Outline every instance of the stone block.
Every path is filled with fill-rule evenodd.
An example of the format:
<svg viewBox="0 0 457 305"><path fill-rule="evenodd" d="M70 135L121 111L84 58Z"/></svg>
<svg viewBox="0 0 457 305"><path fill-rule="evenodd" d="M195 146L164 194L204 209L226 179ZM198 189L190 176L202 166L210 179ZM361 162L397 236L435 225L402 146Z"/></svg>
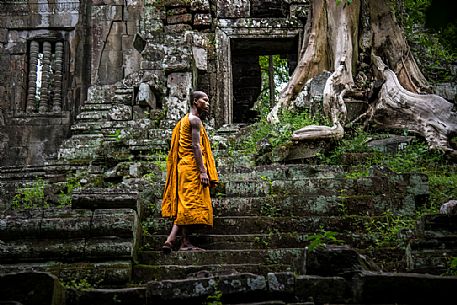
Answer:
<svg viewBox="0 0 457 305"><path fill-rule="evenodd" d="M176 97L183 101L187 101L189 97L190 91L192 87L192 75L189 71L188 73L172 73L168 75L167 86L170 90L169 97Z"/></svg>
<svg viewBox="0 0 457 305"><path fill-rule="evenodd" d="M191 1L191 10L195 12L195 11L202 12L209 12L210 10L210 5L209 0L193 0L195 1Z"/></svg>
<svg viewBox="0 0 457 305"><path fill-rule="evenodd" d="M138 217L137 213L133 210L129 209L116 209L112 210L108 209L99 209L94 211L94 213L91 225L91 236L108 236L131 237L137 232L138 226Z"/></svg>
<svg viewBox="0 0 457 305"><path fill-rule="evenodd" d="M8 42L8 30L4 28L3 28L1 29L0 30L0 43L4 43Z"/></svg>
<svg viewBox="0 0 457 305"><path fill-rule="evenodd" d="M140 106L148 106L152 109L156 109L156 98L155 94L151 91L151 87L146 83L141 83L138 90L138 102Z"/></svg>
<svg viewBox="0 0 457 305"><path fill-rule="evenodd" d="M166 119L173 121L172 125L173 125L188 112L189 106L187 100L188 99L180 99L176 97L167 97L169 98L164 98L164 103L167 109L168 109L166 117Z"/></svg>
<svg viewBox="0 0 457 305"><path fill-rule="evenodd" d="M453 276L446 277L423 274L389 273L385 273L363 272L354 279L354 303L365 304L370 304L374 303L381 304L453 304L455 303L454 293L457 286L457 277Z"/></svg>
<svg viewBox="0 0 457 305"><path fill-rule="evenodd" d="M188 11L189 10L185 7L172 7L174 8L169 8L166 13L167 16L171 16L178 15L186 14Z"/></svg>
<svg viewBox="0 0 457 305"><path fill-rule="evenodd" d="M167 22L169 25L176 24L191 24L192 22L192 15L188 13L184 14L168 16L167 18Z"/></svg>
<svg viewBox="0 0 457 305"><path fill-rule="evenodd" d="M212 22L212 18L211 14L204 14L198 13L200 14L195 14L194 19L193 25L196 27L210 27Z"/></svg>
<svg viewBox="0 0 457 305"><path fill-rule="evenodd" d="M121 5L106 5L102 6L92 6L91 15L92 20L96 22L101 21L122 21L123 19L123 6Z"/></svg>
<svg viewBox="0 0 457 305"><path fill-rule="evenodd" d="M138 192L134 192L118 190L108 190L104 189L90 188L92 189L87 189L75 191L72 194L72 209L103 209L105 208L110 209L127 208L137 210Z"/></svg>
<svg viewBox="0 0 457 305"><path fill-rule="evenodd" d="M221 0L217 0L217 17L222 18L241 18L250 16L250 0L235 0L231 1Z"/></svg>
<svg viewBox="0 0 457 305"><path fill-rule="evenodd" d="M206 71L208 67L208 63L207 52L206 50L201 48L194 47L192 48L194 61L197 69L202 71Z"/></svg>
<svg viewBox="0 0 457 305"><path fill-rule="evenodd" d="M286 272L282 273L267 273L268 288L269 292L275 294L282 294L293 295L295 291L295 275L290 272Z"/></svg>
<svg viewBox="0 0 457 305"><path fill-rule="evenodd" d="M168 25L164 27L165 33L180 33L193 30L192 29L192 26L188 24L171 24L173 25Z"/></svg>
<svg viewBox="0 0 457 305"><path fill-rule="evenodd" d="M305 275L303 276L298 276L295 280L295 296L302 300L307 300L312 297L316 304L347 304L347 300L351 299L351 291L347 281L343 278L339 277L325 277Z"/></svg>
<svg viewBox="0 0 457 305"><path fill-rule="evenodd" d="M218 291L221 291L223 298L237 299L248 296L252 297L257 295L257 299L261 299L267 290L267 283L264 276L246 273L241 273L214 277L209 277L197 279L173 280L167 280L159 282L149 282L147 288L147 297L156 300L172 302L186 299L190 301L206 300L208 296L213 295Z"/></svg>
<svg viewBox="0 0 457 305"><path fill-rule="evenodd" d="M324 276L341 276L352 277L353 274L364 270L374 271L378 271L379 267L365 257L360 254L355 250L348 246L332 246L330 245L325 247L315 249L307 255L306 268L306 273L309 274Z"/></svg>
<svg viewBox="0 0 457 305"><path fill-rule="evenodd" d="M127 105L118 104L113 106L108 114L108 116L111 120L116 121L122 121L131 120L132 118L132 107Z"/></svg>
<svg viewBox="0 0 457 305"><path fill-rule="evenodd" d="M184 0L165 0L164 3L165 6L170 7L177 7L184 6L186 7L190 6L190 2L192 1Z"/></svg>
<svg viewBox="0 0 457 305"><path fill-rule="evenodd" d="M67 305L101 304L110 304L127 305L131 304L140 305L145 305L150 303L146 301L146 288L142 287L138 287L134 288L106 289L73 290L67 290Z"/></svg>
<svg viewBox="0 0 457 305"><path fill-rule="evenodd" d="M41 304L52 305L65 304L65 289L56 276L48 273L40 272L26 272L22 273L16 273L0 275L0 300L9 301L15 301L21 304Z"/></svg>

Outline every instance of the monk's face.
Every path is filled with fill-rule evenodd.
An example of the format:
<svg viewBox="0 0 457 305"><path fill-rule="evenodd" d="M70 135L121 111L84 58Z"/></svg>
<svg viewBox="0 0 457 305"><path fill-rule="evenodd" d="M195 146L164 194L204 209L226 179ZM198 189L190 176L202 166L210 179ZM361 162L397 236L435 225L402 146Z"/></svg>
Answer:
<svg viewBox="0 0 457 305"><path fill-rule="evenodd" d="M196 105L198 112L202 118L206 118L209 113L209 99L207 95L206 94L196 100Z"/></svg>

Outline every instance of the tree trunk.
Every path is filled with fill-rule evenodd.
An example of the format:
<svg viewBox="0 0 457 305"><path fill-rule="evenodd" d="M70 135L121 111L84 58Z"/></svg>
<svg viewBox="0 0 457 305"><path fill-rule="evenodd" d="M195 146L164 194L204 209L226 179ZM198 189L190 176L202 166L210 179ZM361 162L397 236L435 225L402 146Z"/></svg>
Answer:
<svg viewBox="0 0 457 305"><path fill-rule="evenodd" d="M354 0L349 4L343 0L338 6L335 0L313 0L310 16L305 27L305 37L298 65L286 87L281 93L278 101L266 118L272 123L279 123L278 113L281 108L289 108L300 91L308 80L327 69L335 71L330 77L325 85L323 106L325 114L330 118L332 126L307 126L294 132L292 140L324 139L325 138L338 139L343 137L346 117L345 95L358 96L354 85L353 76L356 66L372 65L377 69L385 64L380 64L384 59L393 70L386 69L374 75L385 82L381 89L378 101L363 115L366 124L372 121L383 127L409 129L422 135L426 138L431 148L437 148L453 153L453 149L448 145L448 137L455 132L456 116L449 111L452 105L436 95L417 95L429 91L429 87L425 78L418 67L410 51L402 30L398 25L388 3L377 0ZM380 57L370 56L377 53Z"/></svg>
<svg viewBox="0 0 457 305"><path fill-rule="evenodd" d="M432 94L421 95L408 91L400 84L399 80L393 70L388 69L380 57L373 55L373 62L376 66L379 73L385 82L382 87L376 102L370 105L365 123L373 123L386 128L407 129L412 132L422 135L428 142L430 148L442 150L455 156L455 152L448 142L448 137L457 133L457 114L452 112L453 104L448 102L442 97Z"/></svg>

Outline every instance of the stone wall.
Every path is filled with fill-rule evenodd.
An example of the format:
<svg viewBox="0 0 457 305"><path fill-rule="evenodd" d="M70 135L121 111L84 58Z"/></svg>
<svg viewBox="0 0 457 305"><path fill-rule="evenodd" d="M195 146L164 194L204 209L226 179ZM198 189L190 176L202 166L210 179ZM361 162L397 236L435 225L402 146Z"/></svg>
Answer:
<svg viewBox="0 0 457 305"><path fill-rule="evenodd" d="M149 112L154 120L160 114L162 128L169 128L187 111L190 91L197 89L207 92L211 101L210 125L219 127L227 123L246 123L253 117L242 115L255 101L258 95L260 82L256 58L262 54L283 54L296 58L299 53L302 31L309 5L309 0L269 0L267 4L256 0L196 0L39 0L33 1L7 0L1 3L0 26L0 166L17 166L40 165L53 158L60 143L71 135L70 128L88 99L88 89L92 86L105 86L128 87L133 93L131 106L134 111ZM247 84L240 86L233 82L233 71L243 74L257 71ZM234 55L232 48L235 38L240 46L250 46L249 59L246 63L238 49ZM251 44L250 40L259 40L263 43ZM251 93L247 95L243 93L247 87ZM144 117L134 113L133 117Z"/></svg>

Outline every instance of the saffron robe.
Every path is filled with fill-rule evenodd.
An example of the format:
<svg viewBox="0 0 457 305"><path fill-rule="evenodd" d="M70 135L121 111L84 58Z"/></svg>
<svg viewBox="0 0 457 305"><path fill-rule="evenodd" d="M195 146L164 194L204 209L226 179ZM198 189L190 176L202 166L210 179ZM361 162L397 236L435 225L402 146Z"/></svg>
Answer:
<svg viewBox="0 0 457 305"><path fill-rule="evenodd" d="M213 210L208 186L204 187L200 178L200 171L197 164L192 147L192 130L188 114L178 122L172 132L171 147L168 155L167 164L167 174L165 188L162 203L162 216L168 218L173 218L176 225L213 225ZM211 149L208 136L204 127L201 124L200 133L200 144L202 152L202 159L210 180L210 185L214 185L218 183L218 174L216 169L215 162Z"/></svg>

